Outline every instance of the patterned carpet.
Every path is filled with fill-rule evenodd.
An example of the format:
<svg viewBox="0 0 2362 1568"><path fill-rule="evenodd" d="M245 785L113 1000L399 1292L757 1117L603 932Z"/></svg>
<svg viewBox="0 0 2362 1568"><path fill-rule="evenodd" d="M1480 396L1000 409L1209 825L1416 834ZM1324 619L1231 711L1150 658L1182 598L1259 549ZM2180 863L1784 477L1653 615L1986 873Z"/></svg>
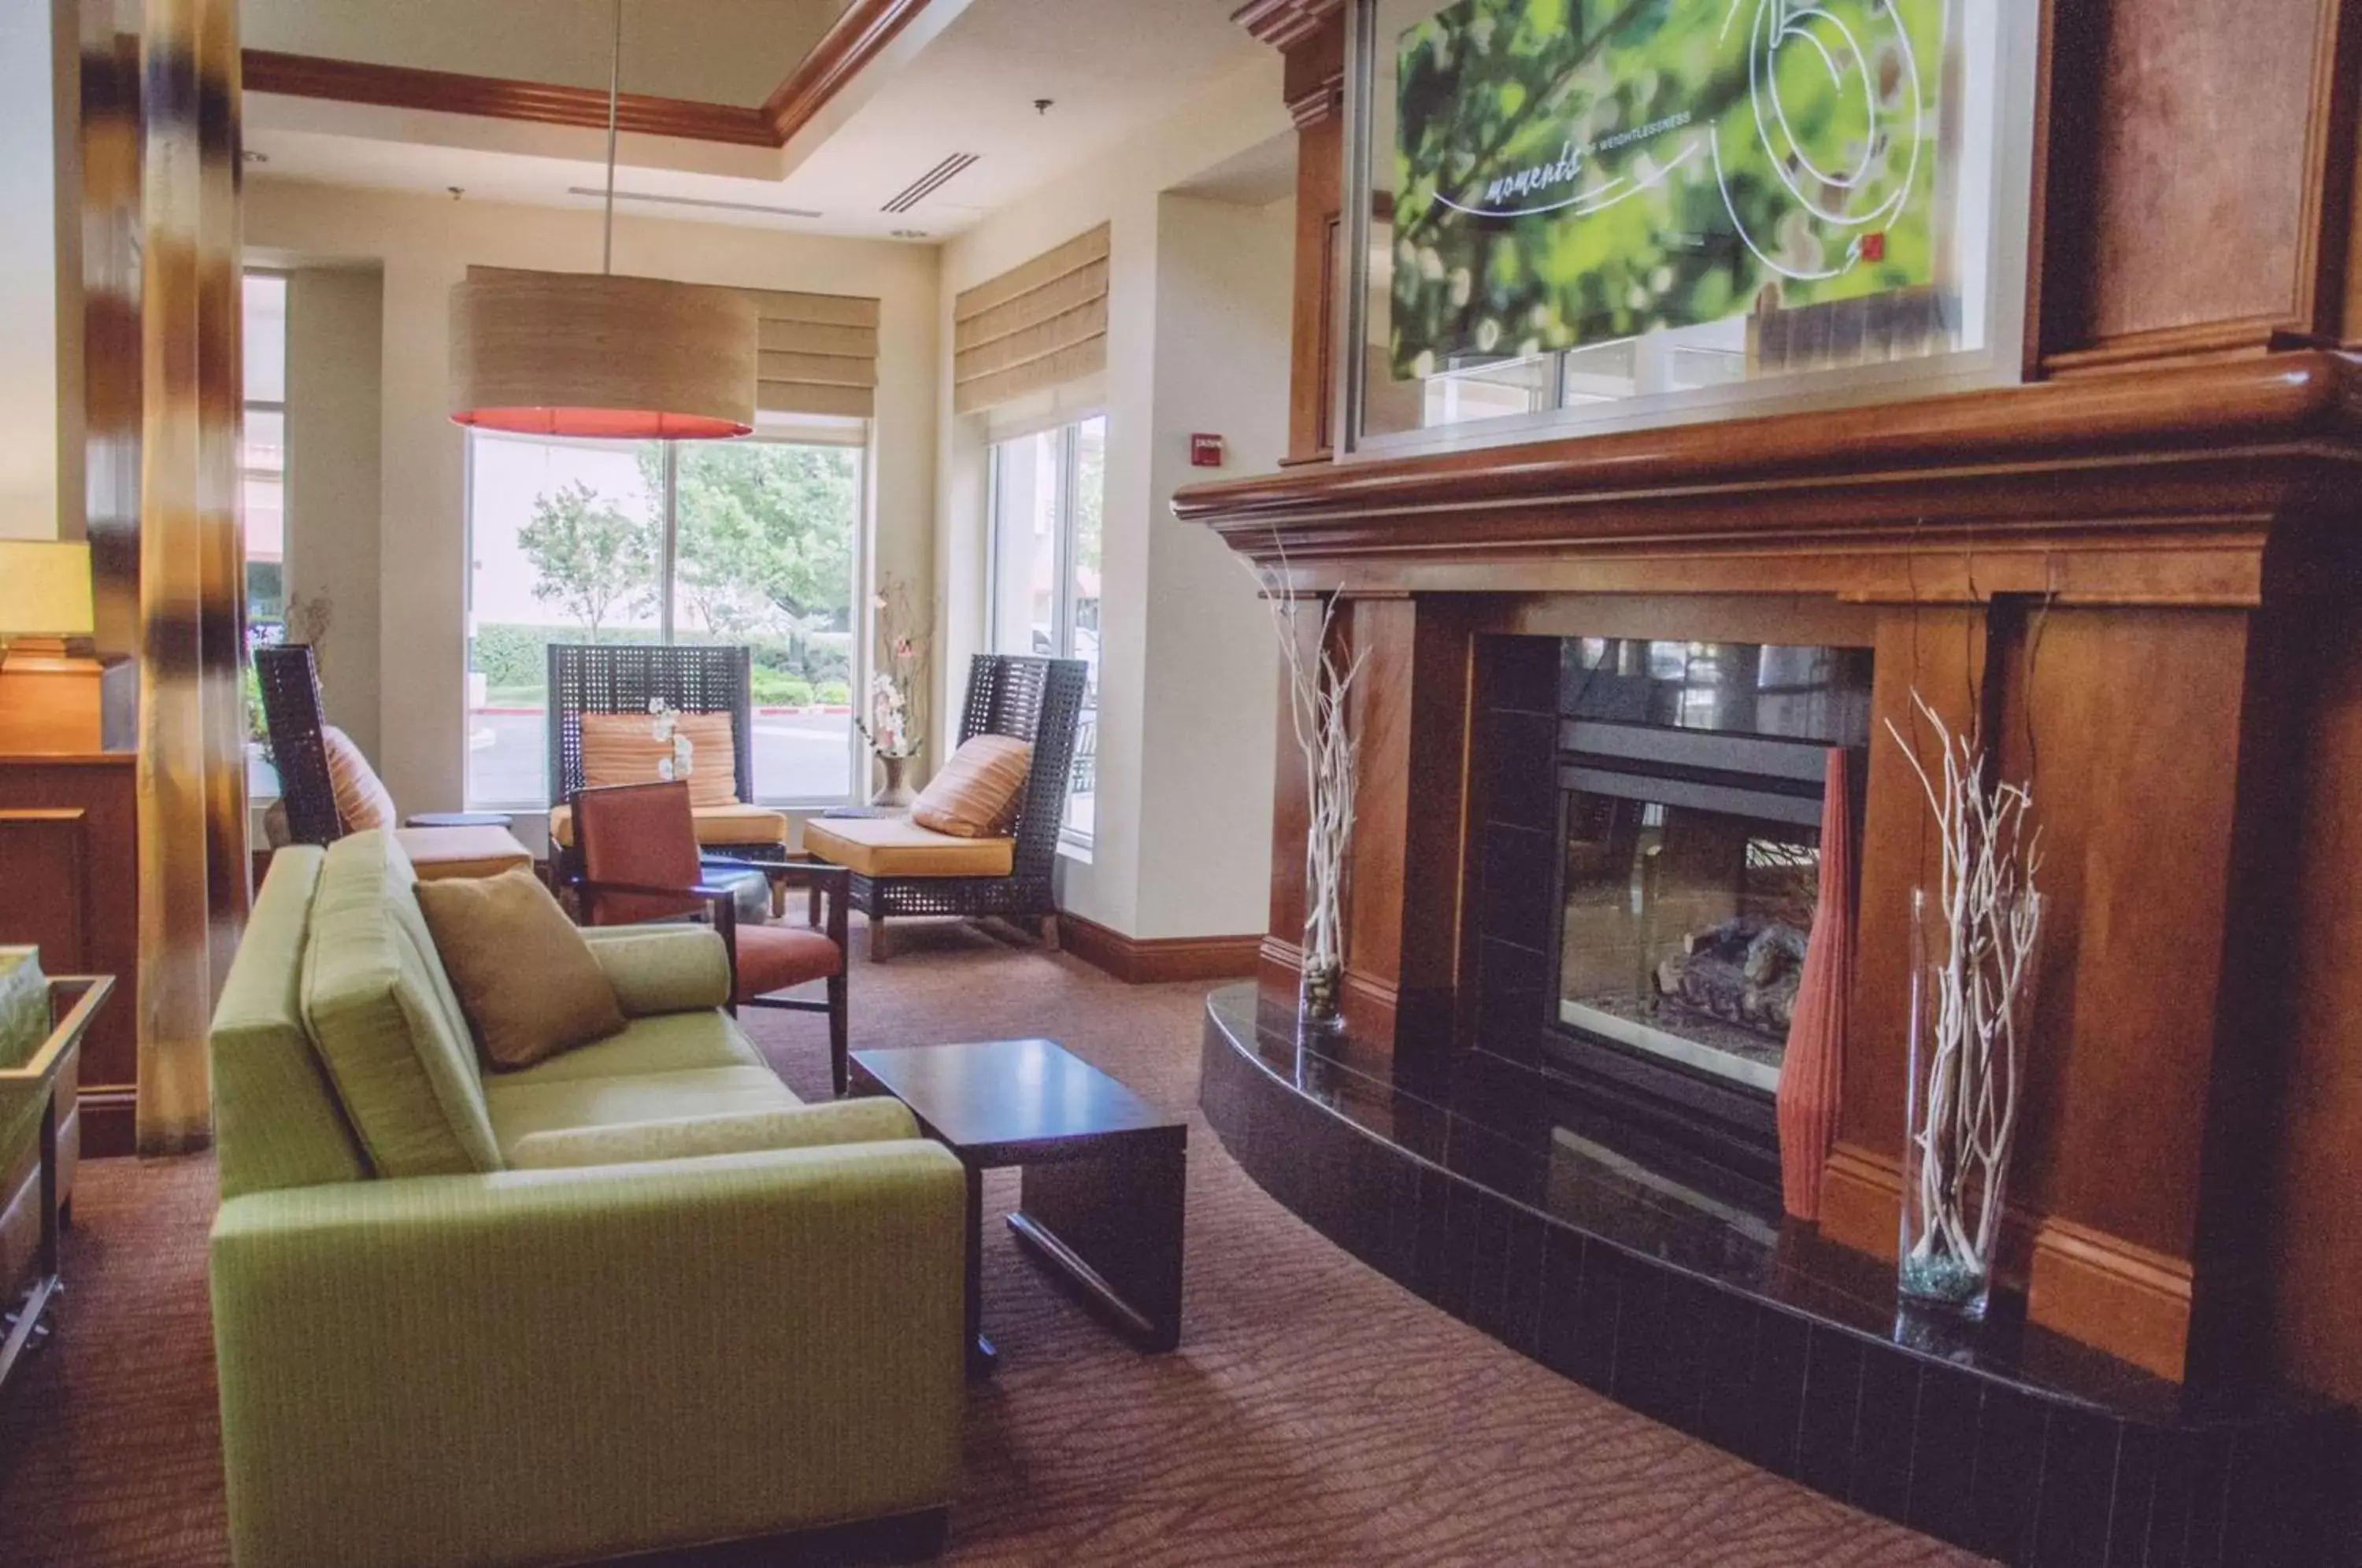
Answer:
<svg viewBox="0 0 2362 1568"><path fill-rule="evenodd" d="M961 1564L1962 1564L1974 1559L1805 1491L1612 1405L1429 1308L1334 1249L1253 1187L1198 1121L1192 1129L1184 1344L1177 1354L1141 1357L1107 1332L1019 1254L1005 1227L988 1220L987 1321L1003 1353L1000 1374L971 1397L966 1483L946 1561ZM61 1330L0 1409L0 1562L8 1564L215 1564L226 1561L202 1254L215 1189L209 1160L85 1166ZM911 929L894 961L855 973L855 1046L1050 1033L1163 1105L1194 1110L1201 986L1122 987L1066 956L1010 949L962 928ZM813 1096L826 1084L818 1020L752 1014L754 1031L798 1091ZM1016 1176L1006 1173L988 1195L999 1208L1014 1200Z"/></svg>

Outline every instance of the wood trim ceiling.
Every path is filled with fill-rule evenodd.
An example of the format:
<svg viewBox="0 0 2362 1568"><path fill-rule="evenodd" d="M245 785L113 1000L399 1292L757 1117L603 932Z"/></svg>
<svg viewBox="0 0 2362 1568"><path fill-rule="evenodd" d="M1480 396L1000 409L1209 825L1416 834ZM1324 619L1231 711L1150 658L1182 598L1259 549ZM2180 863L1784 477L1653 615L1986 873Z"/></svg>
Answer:
<svg viewBox="0 0 2362 1568"><path fill-rule="evenodd" d="M1313 36L1344 7L1344 0L1251 0L1234 12L1231 19L1264 44L1285 50Z"/></svg>
<svg viewBox="0 0 2362 1568"><path fill-rule="evenodd" d="M633 133L734 145L780 148L807 125L922 11L930 0L855 0L758 108L624 93L617 102L617 127ZM242 55L244 91L493 118L602 129L607 125L608 95L600 90L248 49Z"/></svg>

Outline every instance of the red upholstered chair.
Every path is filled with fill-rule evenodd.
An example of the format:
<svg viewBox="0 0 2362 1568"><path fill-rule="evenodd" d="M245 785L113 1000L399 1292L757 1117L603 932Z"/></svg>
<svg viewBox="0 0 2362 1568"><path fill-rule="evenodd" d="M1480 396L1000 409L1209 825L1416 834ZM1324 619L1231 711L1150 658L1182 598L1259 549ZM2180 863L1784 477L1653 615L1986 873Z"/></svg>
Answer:
<svg viewBox="0 0 2362 1568"><path fill-rule="evenodd" d="M723 863L701 855L688 786L684 781L579 790L572 797L572 819L580 867L573 879L582 924L610 926L705 913L723 936L733 970L734 1013L740 1005L826 1012L829 1021L832 1078L839 1097L848 1088L846 940L848 871L815 863L728 863L730 868L761 872L778 888L800 887L810 890L813 911L811 927L738 923L734 891L707 883L706 871ZM801 1000L773 994L817 980L826 980L826 1000Z"/></svg>

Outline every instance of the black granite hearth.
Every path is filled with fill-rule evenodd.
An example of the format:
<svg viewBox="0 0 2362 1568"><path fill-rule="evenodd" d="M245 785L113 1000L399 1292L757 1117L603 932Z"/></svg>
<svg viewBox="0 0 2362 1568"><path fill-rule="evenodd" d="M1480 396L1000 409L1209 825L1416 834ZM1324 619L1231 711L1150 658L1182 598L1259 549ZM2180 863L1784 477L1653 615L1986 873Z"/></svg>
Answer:
<svg viewBox="0 0 2362 1568"><path fill-rule="evenodd" d="M1209 998L1200 1105L1226 1148L1271 1195L1368 1265L1549 1367L1648 1415L1855 1506L2016 1564L2313 1565L2337 1561L2347 1413L2275 1390L2202 1395L2004 1315L1976 1328L1898 1315L1890 1269L1781 1220L1777 1195L1598 1126L1546 1076L1478 1051L1454 1066L1450 1084L1398 1082L1386 1058L1342 1038L1299 1043L1293 1015L1242 984Z"/></svg>

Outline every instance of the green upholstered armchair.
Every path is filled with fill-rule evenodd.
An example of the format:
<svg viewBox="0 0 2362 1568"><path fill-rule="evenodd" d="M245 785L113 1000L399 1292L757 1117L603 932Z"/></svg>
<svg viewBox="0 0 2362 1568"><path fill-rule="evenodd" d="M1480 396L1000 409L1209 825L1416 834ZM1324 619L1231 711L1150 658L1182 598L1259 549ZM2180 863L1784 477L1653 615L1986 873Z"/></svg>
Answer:
<svg viewBox="0 0 2362 1568"><path fill-rule="evenodd" d="M933 1549L956 1478L964 1380L960 1341L965 1182L959 1165L889 1101L800 1105L724 1015L728 966L713 933L686 926L586 933L631 1022L624 1033L516 1073L481 1073L391 836L374 832L277 854L216 1013L213 1033L223 1200L209 1254L233 1551L241 1565L571 1562L844 1527L911 1554Z"/></svg>

